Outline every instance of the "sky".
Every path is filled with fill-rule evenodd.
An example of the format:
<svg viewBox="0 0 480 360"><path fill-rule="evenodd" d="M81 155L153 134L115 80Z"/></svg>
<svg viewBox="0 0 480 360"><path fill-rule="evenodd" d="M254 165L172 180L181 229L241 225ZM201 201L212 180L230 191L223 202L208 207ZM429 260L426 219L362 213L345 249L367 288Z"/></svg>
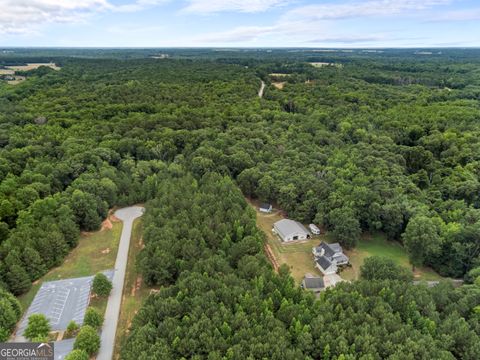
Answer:
<svg viewBox="0 0 480 360"><path fill-rule="evenodd" d="M318 47L335 48L418 47L480 47L480 0L0 0L0 46L5 47L188 47Z"/></svg>

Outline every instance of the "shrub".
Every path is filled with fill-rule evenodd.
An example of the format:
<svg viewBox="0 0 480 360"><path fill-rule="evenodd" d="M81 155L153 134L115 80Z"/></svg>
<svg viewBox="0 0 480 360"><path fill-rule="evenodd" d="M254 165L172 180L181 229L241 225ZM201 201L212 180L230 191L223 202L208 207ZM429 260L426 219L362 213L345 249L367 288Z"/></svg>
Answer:
<svg viewBox="0 0 480 360"><path fill-rule="evenodd" d="M391 259L385 257L377 256L373 256L365 259L364 264L360 267L361 275L361 279L372 280L390 280L411 281L413 277L411 272L404 267L396 263Z"/></svg>
<svg viewBox="0 0 480 360"><path fill-rule="evenodd" d="M89 360L89 356L87 352L83 350L76 349L69 353L65 358L65 360Z"/></svg>
<svg viewBox="0 0 480 360"><path fill-rule="evenodd" d="M112 288L112 284L110 280L102 273L97 273L94 278L92 288L93 292L97 295L101 297L106 297L109 295Z"/></svg>
<svg viewBox="0 0 480 360"><path fill-rule="evenodd" d="M68 323L67 327L66 332L65 334L67 338L69 338L73 337L78 330L79 328L78 324L73 320L72 320Z"/></svg>
<svg viewBox="0 0 480 360"><path fill-rule="evenodd" d="M74 349L79 350L84 350L88 355L92 355L98 352L100 345L100 338L96 330L92 327L88 325L84 325L80 330L76 338L74 345Z"/></svg>
<svg viewBox="0 0 480 360"><path fill-rule="evenodd" d="M47 338L50 331L50 327L49 320L42 314L32 314L28 319L28 324L24 334L26 338L32 341L39 338Z"/></svg>
<svg viewBox="0 0 480 360"><path fill-rule="evenodd" d="M103 315L99 313L96 309L89 307L86 312L84 319L84 325L88 325L92 327L97 329L101 327L103 323Z"/></svg>

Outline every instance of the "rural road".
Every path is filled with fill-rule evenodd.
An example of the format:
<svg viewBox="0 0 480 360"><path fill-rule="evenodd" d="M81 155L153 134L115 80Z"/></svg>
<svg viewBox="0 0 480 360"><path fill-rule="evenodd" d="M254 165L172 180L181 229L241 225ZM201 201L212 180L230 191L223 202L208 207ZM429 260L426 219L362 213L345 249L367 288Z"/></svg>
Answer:
<svg viewBox="0 0 480 360"><path fill-rule="evenodd" d="M262 98L264 93L265 87L266 85L264 81L261 81L261 86L259 91L258 94L259 97Z"/></svg>
<svg viewBox="0 0 480 360"><path fill-rule="evenodd" d="M122 298L124 282L128 258L129 248L133 223L134 220L142 215L144 211L144 207L133 206L117 210L114 215L118 218L123 221L123 227L121 235L119 247L115 264L115 271L112 282L113 286L108 302L106 310L104 323L101 334L101 346L98 354L96 360L111 360L113 356L113 352L115 341L115 337Z"/></svg>

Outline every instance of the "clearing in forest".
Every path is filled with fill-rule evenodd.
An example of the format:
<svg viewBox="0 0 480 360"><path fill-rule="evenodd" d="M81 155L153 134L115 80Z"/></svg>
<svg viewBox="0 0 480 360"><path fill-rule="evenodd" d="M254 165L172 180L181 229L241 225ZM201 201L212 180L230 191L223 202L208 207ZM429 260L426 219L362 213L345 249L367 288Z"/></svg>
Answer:
<svg viewBox="0 0 480 360"><path fill-rule="evenodd" d="M328 237L324 235L315 236L311 239L299 242L295 242L287 244L283 243L272 231L274 223L285 218L280 210L275 210L271 213L267 214L258 211L258 203L250 201L250 205L255 209L257 218L257 225L265 233L269 247L272 251L279 265L285 264L289 266L292 276L299 285L306 273L309 273L321 276L319 270L315 267L312 252L312 248L317 245L322 241L330 242Z"/></svg>
<svg viewBox="0 0 480 360"><path fill-rule="evenodd" d="M77 247L69 253L62 264L58 267L53 269L43 277L35 282L30 290L25 294L19 297L23 309L27 309L32 302L43 282L48 281L67 279L94 275L98 272L114 268L116 257L122 226L122 222L113 222L112 228L92 233L83 233L80 237ZM103 312L106 306L106 299L92 299L92 306L95 306ZM109 251L104 250L109 249Z"/></svg>
<svg viewBox="0 0 480 360"><path fill-rule="evenodd" d="M36 69L42 66L50 67L54 70L60 70L61 68L54 63L27 63L26 65L6 66L4 67L6 68L15 71L27 71Z"/></svg>
<svg viewBox="0 0 480 360"><path fill-rule="evenodd" d="M272 82L272 85L276 88L280 90L282 90L284 87L286 83L287 82Z"/></svg>
<svg viewBox="0 0 480 360"><path fill-rule="evenodd" d="M258 204L253 201L249 201L250 205L255 208L258 227L266 234L267 242L277 261L280 265L285 264L289 266L292 276L299 285L307 272L315 275L322 276L321 272L315 267L312 252L312 248L317 245L322 241L329 243L336 242L332 235L324 232L320 235L309 240L288 244L282 243L280 239L272 232L273 224L278 221L285 218L281 211L277 210L269 214L262 213L258 211ZM343 269L339 274L344 280L355 280L359 278L360 272L360 268L366 258L372 256L384 256L411 270L411 266L405 249L397 242L387 240L384 234L373 234L364 233L357 247L351 250L344 250L344 252L349 258L351 266ZM415 280L424 280L429 281L443 278L431 269L426 267L421 267L416 269L414 276Z"/></svg>
<svg viewBox="0 0 480 360"><path fill-rule="evenodd" d="M344 66L341 64L332 63L324 62L310 62L309 64L313 66L314 67L319 68L329 66L333 66L338 68L342 68Z"/></svg>

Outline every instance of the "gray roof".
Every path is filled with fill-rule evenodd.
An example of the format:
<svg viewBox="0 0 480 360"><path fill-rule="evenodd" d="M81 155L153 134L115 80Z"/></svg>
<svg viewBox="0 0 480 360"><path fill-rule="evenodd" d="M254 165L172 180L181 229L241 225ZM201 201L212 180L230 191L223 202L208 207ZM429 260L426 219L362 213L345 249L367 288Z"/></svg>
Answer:
<svg viewBox="0 0 480 360"><path fill-rule="evenodd" d="M273 206L270 204L266 203L262 203L259 208L262 209L269 209Z"/></svg>
<svg viewBox="0 0 480 360"><path fill-rule="evenodd" d="M310 278L306 277L303 282L305 290L306 289L319 289L324 288L324 285L323 278L319 277L314 277Z"/></svg>
<svg viewBox="0 0 480 360"><path fill-rule="evenodd" d="M342 253L343 251L343 250L340 244L338 243L330 243L332 244L328 244L331 249L335 252L338 253Z"/></svg>
<svg viewBox="0 0 480 360"><path fill-rule="evenodd" d="M289 235L301 233L300 234L310 235L309 231L300 223L296 221L288 219L282 219L274 224L275 229L279 234L281 237L285 238L289 236Z"/></svg>
<svg viewBox="0 0 480 360"><path fill-rule="evenodd" d="M335 252L331 247L330 245L324 242L321 242L319 246L316 248L317 252L320 252L323 248L324 252L324 256L331 258L335 253Z"/></svg>
<svg viewBox="0 0 480 360"><path fill-rule="evenodd" d="M322 256L318 258L317 257L316 261L319 266L323 269L325 270L329 268L332 264L325 256Z"/></svg>

